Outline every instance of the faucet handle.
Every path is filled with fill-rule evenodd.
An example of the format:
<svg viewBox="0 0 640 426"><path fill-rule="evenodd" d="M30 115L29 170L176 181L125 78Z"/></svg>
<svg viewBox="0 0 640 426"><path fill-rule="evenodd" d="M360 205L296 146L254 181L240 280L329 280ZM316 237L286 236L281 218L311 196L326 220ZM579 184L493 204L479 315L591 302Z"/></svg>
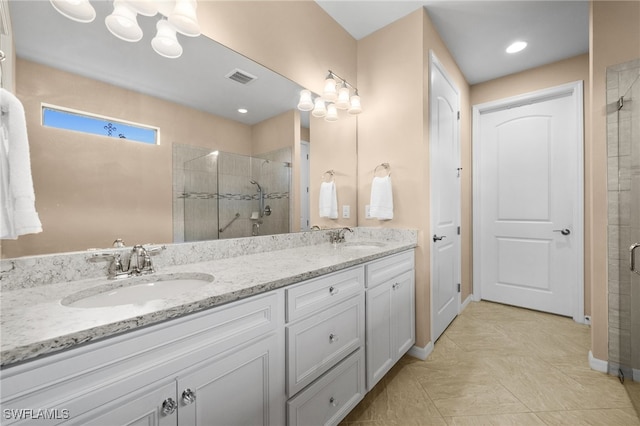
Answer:
<svg viewBox="0 0 640 426"><path fill-rule="evenodd" d="M122 262L120 253L115 252L113 253L94 253L92 256L93 259L110 259L112 260L109 266L108 271L108 279L118 279L123 278L128 276L128 272L124 270Z"/></svg>

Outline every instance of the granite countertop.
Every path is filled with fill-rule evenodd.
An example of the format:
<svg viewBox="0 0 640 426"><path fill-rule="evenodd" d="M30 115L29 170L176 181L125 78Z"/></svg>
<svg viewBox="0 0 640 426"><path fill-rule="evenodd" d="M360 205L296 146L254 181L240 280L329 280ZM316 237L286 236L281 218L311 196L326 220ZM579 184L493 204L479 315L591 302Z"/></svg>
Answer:
<svg viewBox="0 0 640 426"><path fill-rule="evenodd" d="M125 305L100 308L77 308L62 305L61 301L79 292L87 292L92 288L115 282L104 278L65 282L2 292L1 307L1 355L0 366L5 368L13 364L74 347L79 344L104 338L169 319L175 318L285 286L413 248L417 245L410 241L388 241L380 241L379 245L359 246L340 244L335 247L328 243L259 253L177 266L166 266L159 269L156 274L206 273L216 277L213 282L196 290L187 291L175 297L152 301L139 305Z"/></svg>

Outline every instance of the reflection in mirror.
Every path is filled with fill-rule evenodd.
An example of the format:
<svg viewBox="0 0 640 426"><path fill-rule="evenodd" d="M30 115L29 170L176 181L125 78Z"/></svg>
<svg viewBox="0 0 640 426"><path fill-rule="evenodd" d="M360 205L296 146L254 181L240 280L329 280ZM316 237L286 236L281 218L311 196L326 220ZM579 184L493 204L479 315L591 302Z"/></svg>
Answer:
<svg viewBox="0 0 640 426"><path fill-rule="evenodd" d="M309 140L308 121L296 108L301 87L283 77L205 37L179 37L184 50L181 58L169 59L157 55L150 46L158 17L138 17L144 36L139 43L126 43L112 36L104 25L104 19L112 10L112 2L92 1L98 15L93 23L87 24L70 21L55 11L49 2L11 1L9 7L16 50L16 94L25 106L37 208L43 224L43 233L2 242L2 258L109 247L116 238L122 238L126 244L176 242L195 239L251 235L257 223L259 235L300 230L300 203L295 184L301 178L298 166L300 137ZM215 219L206 229L187 229L203 218L199 209L186 206L193 198L175 198L174 191L190 194L189 188L175 186L198 161L175 163L180 147L190 147L204 155L216 151L230 163L247 162L247 167L237 185L204 192L218 198ZM41 123L42 103L159 128L159 145L146 146L119 139L43 127ZM251 214L259 209L257 190L251 179L263 186L264 203L273 213L253 221ZM238 72L255 78L245 85L229 78ZM219 186L227 177L221 161L214 174ZM252 198L246 206L233 206L246 196ZM238 212L240 216L221 233ZM288 178L287 187L279 185Z"/></svg>

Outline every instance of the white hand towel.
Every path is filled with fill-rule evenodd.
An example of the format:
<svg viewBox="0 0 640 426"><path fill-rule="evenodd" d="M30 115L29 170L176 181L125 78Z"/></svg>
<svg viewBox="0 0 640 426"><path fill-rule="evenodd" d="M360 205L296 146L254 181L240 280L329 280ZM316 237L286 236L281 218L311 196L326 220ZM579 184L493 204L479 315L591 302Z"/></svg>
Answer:
<svg viewBox="0 0 640 426"><path fill-rule="evenodd" d="M24 109L20 101L10 92L4 89L0 89L0 107L3 112L0 120L2 141L0 148L0 154L3 158L0 162L2 169L0 176L1 195L2 195L0 212L1 220L0 238L7 239L15 239L21 235L42 232L42 226L35 208L35 197L32 180L29 147Z"/></svg>
<svg viewBox="0 0 640 426"><path fill-rule="evenodd" d="M384 177L374 177L372 183L370 203L370 216L382 220L388 220L393 219L393 204L392 185L390 176L386 176Z"/></svg>
<svg viewBox="0 0 640 426"><path fill-rule="evenodd" d="M320 190L319 203L319 216L334 219L338 218L337 200L336 187L334 181L330 182L322 182Z"/></svg>

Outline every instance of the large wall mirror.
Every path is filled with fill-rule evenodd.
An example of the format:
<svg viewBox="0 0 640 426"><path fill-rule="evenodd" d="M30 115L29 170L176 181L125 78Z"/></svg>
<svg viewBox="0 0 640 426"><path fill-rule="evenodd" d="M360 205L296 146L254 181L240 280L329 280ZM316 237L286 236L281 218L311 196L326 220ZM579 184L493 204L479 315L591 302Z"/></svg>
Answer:
<svg viewBox="0 0 640 426"><path fill-rule="evenodd" d="M21 237L17 241L2 240L2 258L109 247L116 238L124 239L126 245L141 243L165 243L291 232L305 229L304 212L310 201L300 200L299 175L308 174L309 166L300 162L300 142L309 141L309 121L295 108L301 86L203 36L179 38L184 54L175 60L156 55L150 44L159 17L138 17L144 39L132 44L115 38L105 27L104 18L112 12L112 2L92 2L98 15L92 23L78 23L61 16L48 1L10 1L9 6L16 53L16 93L24 104L29 135L36 204L45 232ZM118 120L158 129L159 144L152 144L49 127L42 124L42 104L113 119L116 129ZM243 84L230 77L235 73L253 80Z"/></svg>

